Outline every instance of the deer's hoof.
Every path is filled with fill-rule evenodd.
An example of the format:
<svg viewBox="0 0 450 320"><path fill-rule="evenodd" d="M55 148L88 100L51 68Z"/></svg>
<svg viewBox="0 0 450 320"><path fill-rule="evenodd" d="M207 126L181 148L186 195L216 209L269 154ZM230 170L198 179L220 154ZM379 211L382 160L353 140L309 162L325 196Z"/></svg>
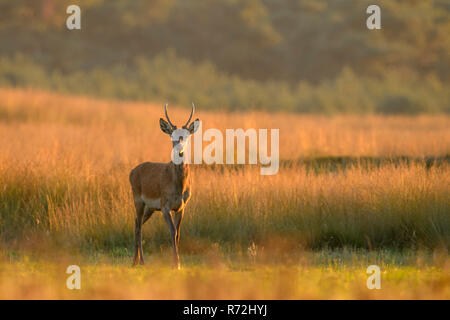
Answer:
<svg viewBox="0 0 450 320"><path fill-rule="evenodd" d="M177 262L173 264L173 269L177 270L181 270L181 266L179 262Z"/></svg>
<svg viewBox="0 0 450 320"><path fill-rule="evenodd" d="M140 262L142 264L144 262L139 261L141 260L135 259L132 264L132 267L134 267L138 265Z"/></svg>

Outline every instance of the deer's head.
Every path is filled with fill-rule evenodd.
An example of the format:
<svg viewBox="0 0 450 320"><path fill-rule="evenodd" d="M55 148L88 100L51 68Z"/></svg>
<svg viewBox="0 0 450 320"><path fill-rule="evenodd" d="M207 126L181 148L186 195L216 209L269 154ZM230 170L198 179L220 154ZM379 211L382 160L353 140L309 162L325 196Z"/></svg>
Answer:
<svg viewBox="0 0 450 320"><path fill-rule="evenodd" d="M173 146L173 150L178 153L178 155L182 158L184 150L186 146L187 140L190 135L196 132L199 127L200 123L200 119L197 119L191 123L190 122L195 111L195 107L193 103L191 113L187 122L181 128L177 128L170 120L167 110L167 102L165 105L165 113L167 121L160 117L160 127L163 132L170 135L172 142Z"/></svg>

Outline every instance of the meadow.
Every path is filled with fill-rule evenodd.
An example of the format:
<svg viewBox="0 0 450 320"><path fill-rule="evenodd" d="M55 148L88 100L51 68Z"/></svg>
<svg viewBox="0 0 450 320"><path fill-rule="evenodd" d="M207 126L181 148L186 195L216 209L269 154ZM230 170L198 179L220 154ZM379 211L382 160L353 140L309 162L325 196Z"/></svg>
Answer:
<svg viewBox="0 0 450 320"><path fill-rule="evenodd" d="M28 89L0 89L0 298L217 298L262 298L285 299L308 298L435 298L450 299L449 257L450 231L449 163L450 143L450 115L387 116L373 115L340 115L330 116L256 112L204 112L201 105L197 105L197 115L203 122L203 128L280 128L280 170L276 176L260 176L258 166L193 165L194 190L181 229L180 253L183 270L177 271L170 269L170 245L167 227L161 215L155 215L145 224L143 233L146 267L131 268L133 246L134 210L128 178L129 170L142 161L168 162L170 157L171 140L160 131L158 119L163 116L163 103L120 102L57 94ZM65 268L70 264L79 264L86 280L80 292L65 289ZM369 291L365 285L366 267L377 263L383 270L382 290ZM171 119L178 123L184 122L189 110L178 106L170 106Z"/></svg>

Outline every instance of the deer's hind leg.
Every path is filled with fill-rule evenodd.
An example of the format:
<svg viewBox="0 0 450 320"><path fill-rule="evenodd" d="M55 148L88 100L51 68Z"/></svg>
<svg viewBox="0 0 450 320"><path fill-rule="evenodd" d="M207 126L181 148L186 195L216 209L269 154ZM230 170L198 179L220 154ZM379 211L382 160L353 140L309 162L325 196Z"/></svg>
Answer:
<svg viewBox="0 0 450 320"><path fill-rule="evenodd" d="M144 212L142 220L141 228L145 223L152 215L154 211L154 210L145 205L144 210ZM142 243L139 248L140 263L143 265L144 263L143 254Z"/></svg>
<svg viewBox="0 0 450 320"><path fill-rule="evenodd" d="M145 224L146 221L152 216L154 211L156 210L152 209L148 208L150 207L145 206L143 219L143 223L141 224Z"/></svg>
<svg viewBox="0 0 450 320"><path fill-rule="evenodd" d="M137 200L138 201L135 200L136 213L135 226L135 253L134 258L133 265L137 265L139 263L144 264L142 249L142 226L143 222L144 210L145 205L143 201Z"/></svg>

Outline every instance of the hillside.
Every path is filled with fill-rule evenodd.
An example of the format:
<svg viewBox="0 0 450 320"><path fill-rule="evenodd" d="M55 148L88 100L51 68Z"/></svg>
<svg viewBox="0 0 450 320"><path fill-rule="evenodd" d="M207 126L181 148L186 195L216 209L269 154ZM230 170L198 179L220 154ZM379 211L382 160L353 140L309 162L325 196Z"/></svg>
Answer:
<svg viewBox="0 0 450 320"><path fill-rule="evenodd" d="M82 9L82 30L69 32L65 27L66 7L75 1L33 0L0 0L0 86L33 87L64 92L119 99L149 101L160 100L187 106L194 100L205 108L216 110L260 110L331 114L336 113L386 113L393 114L446 113L450 111L449 62L450 8L446 0L422 1L370 1L310 0L290 1L249 0L241 1L223 0L211 2L198 0L190 1L146 1L90 0L78 1ZM365 27L366 7L375 2L382 8L382 30L370 31Z"/></svg>

